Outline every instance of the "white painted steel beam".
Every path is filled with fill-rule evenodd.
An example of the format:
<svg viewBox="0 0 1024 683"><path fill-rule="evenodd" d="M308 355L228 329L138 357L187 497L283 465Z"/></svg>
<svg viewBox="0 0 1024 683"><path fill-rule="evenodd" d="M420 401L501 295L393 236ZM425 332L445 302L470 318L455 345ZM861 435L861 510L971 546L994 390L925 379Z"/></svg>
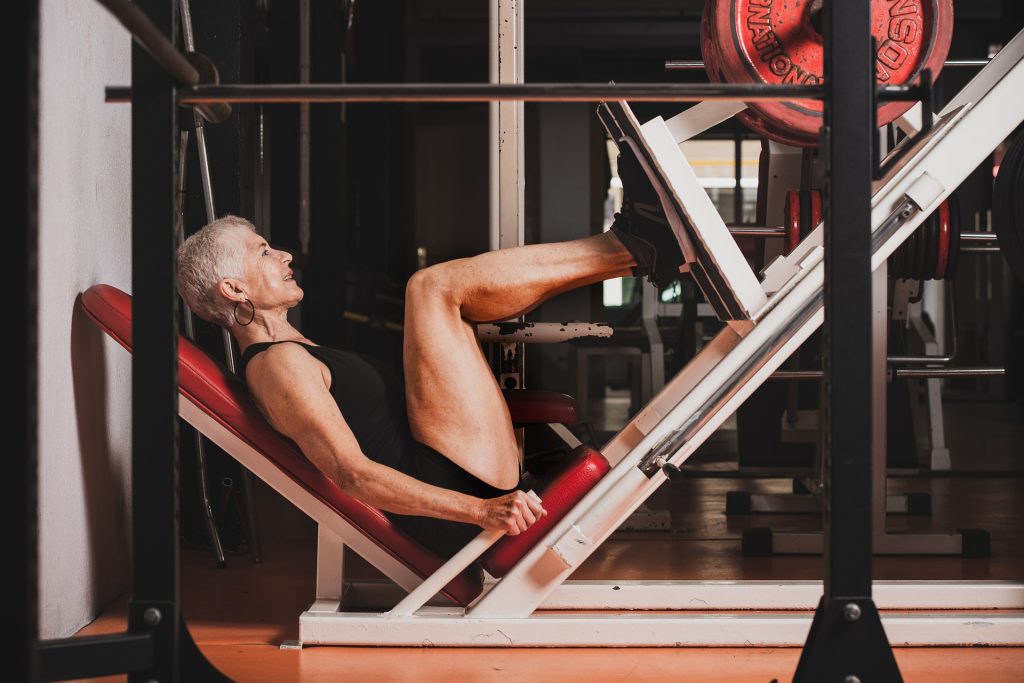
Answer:
<svg viewBox="0 0 1024 683"><path fill-rule="evenodd" d="M648 611L657 610L690 611L814 610L822 594L822 581L742 581L568 580L557 587L540 605L539 610L627 610ZM1024 610L1024 583L1008 581L876 581L873 585L873 598L881 610ZM379 581L348 582L344 607L347 612L396 604L405 593L394 585ZM487 589L495 584L494 578L486 582Z"/></svg>
<svg viewBox="0 0 1024 683"><path fill-rule="evenodd" d="M305 612L300 618L300 640L305 644L364 646L482 647L797 647L805 643L812 620L812 613L659 614L655 613L558 614L538 613L528 619L508 618L472 618L445 608L427 608L415 616L398 619L376 614ZM892 646L1007 646L1024 644L1024 617L1021 613L1000 615L970 612L881 614L884 629Z"/></svg>
<svg viewBox="0 0 1024 683"><path fill-rule="evenodd" d="M524 103L520 101L490 102L490 249L494 250L523 245L524 241L524 130ZM524 0L490 0L490 83L519 84L525 82L523 51Z"/></svg>

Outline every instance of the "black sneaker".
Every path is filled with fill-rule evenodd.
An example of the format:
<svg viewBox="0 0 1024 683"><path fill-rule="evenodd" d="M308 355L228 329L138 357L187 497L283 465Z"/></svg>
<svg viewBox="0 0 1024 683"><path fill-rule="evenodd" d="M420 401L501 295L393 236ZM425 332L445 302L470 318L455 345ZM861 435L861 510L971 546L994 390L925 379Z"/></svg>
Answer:
<svg viewBox="0 0 1024 683"><path fill-rule="evenodd" d="M628 146L623 146L618 157L618 175L622 181L625 195L622 213L616 214L615 221L610 229L634 257L638 264L633 270L634 275L647 277L656 287L663 288L680 277L679 268L684 264L685 260L673 231L661 207L660 199L642 167Z"/></svg>
<svg viewBox="0 0 1024 683"><path fill-rule="evenodd" d="M627 198L624 203L622 212L617 214L610 229L638 263L633 269L634 276L645 276L653 284L661 290L680 277L679 269L684 264L685 260L673 231L659 206L636 203Z"/></svg>

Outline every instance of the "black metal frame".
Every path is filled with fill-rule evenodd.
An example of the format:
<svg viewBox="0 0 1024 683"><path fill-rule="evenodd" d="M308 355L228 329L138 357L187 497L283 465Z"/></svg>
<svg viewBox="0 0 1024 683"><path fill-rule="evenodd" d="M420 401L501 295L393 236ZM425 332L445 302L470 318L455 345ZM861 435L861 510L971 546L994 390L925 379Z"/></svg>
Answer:
<svg viewBox="0 0 1024 683"><path fill-rule="evenodd" d="M178 299L174 284L174 238L178 132L177 82L136 41L132 53L132 285L133 289L132 430L132 534L133 574L127 633L39 641L40 679L46 681L124 673L130 681L230 681L206 660L192 639L180 611L178 520ZM176 0L138 0L137 5L165 35L176 36L178 23Z"/></svg>
<svg viewBox="0 0 1024 683"><path fill-rule="evenodd" d="M10 606L16 625L24 619L24 628L13 628L5 674L13 680L36 681L39 674L37 646L38 622L38 494L37 346L38 238L38 203L37 199L39 8L38 0L30 0L9 6L8 24L12 29L3 44L3 58L14 67L9 72L11 92L15 94L6 108L13 121L9 128L16 133L9 139L8 164L11 169L8 244L14 259L4 271L5 290L13 293L14 306L8 307L10 330L24 330L24 335L10 334L11 352L3 370L4 385L15 399L9 403L7 436L13 457L7 463L10 480L8 520L12 551L19 560L10 571Z"/></svg>
<svg viewBox="0 0 1024 683"><path fill-rule="evenodd" d="M826 334L827 432L826 543L824 591L794 680L802 681L839 680L902 680L871 595L871 459L872 385L870 244L871 240L872 120L876 101L918 97L918 87L876 88L869 28L870 3L827 1L825 87L707 85L643 86L597 86L554 84L532 86L444 85L426 86L247 86L202 86L179 92L179 84L137 44L132 48L132 140L133 404L133 596L127 633L39 641L40 681L128 672L130 681L229 680L209 663L192 640L180 610L178 563L178 466L177 373L178 307L173 266L178 104L221 99L235 101L356 101L414 101L447 99L650 99L671 100L800 98L825 100L824 148L829 158L826 191ZM159 31L146 31L149 41L177 35L177 0L137 0L136 4ZM98 0L110 8L114 0Z"/></svg>
<svg viewBox="0 0 1024 683"><path fill-rule="evenodd" d="M826 157L825 214L825 320L824 325L825 407L825 516L824 589L794 677L796 682L839 681L903 681L872 597L872 550L873 340L873 278L871 264L871 202L875 163L874 154L876 98L874 45L871 35L871 3L830 0L825 2L825 115L822 133Z"/></svg>

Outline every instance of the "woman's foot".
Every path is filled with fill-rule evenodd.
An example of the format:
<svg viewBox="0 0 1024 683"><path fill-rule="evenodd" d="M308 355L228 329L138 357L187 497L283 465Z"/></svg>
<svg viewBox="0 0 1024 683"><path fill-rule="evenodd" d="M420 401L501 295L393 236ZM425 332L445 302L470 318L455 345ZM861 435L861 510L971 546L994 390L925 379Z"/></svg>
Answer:
<svg viewBox="0 0 1024 683"><path fill-rule="evenodd" d="M628 145L623 145L618 156L618 177L622 178L625 197L622 213L616 214L610 229L636 260L637 264L633 271L634 275L644 275L657 289L663 289L679 278L679 269L686 261L668 219L662 209L662 204L642 167Z"/></svg>
<svg viewBox="0 0 1024 683"><path fill-rule="evenodd" d="M625 195L622 211L616 215L610 230L633 256L637 263L633 271L636 276L646 276L659 290L679 278L679 268L684 264L685 260L673 231L661 207L660 200L642 168L628 147L622 147L618 162L619 176L623 183Z"/></svg>
<svg viewBox="0 0 1024 683"><path fill-rule="evenodd" d="M641 214L636 206L628 203L623 206L622 212L617 214L610 230L633 256L637 263L633 270L634 276L645 276L653 284L661 290L679 277L684 258L671 228L662 215L661 222Z"/></svg>

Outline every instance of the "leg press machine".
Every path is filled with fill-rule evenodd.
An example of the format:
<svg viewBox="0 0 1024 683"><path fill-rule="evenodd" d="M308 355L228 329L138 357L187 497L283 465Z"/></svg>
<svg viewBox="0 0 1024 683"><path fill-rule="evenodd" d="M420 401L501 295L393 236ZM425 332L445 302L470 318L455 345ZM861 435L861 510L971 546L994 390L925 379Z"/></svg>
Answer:
<svg viewBox="0 0 1024 683"><path fill-rule="evenodd" d="M180 415L318 523L316 599L299 617L300 644L415 646L802 646L822 589L819 581L573 581L568 578L666 479L665 467L680 466L823 322L824 269L821 225L789 255L774 260L760 278L752 271L680 149L680 143L744 109L742 103L702 103L667 121L659 117L640 125L625 101L602 103L598 114L617 145L631 147L657 190L693 277L726 327L598 453L581 446L539 490L550 514L518 538L484 532L446 563L392 526L382 513L348 497L301 456L295 445L270 428L248 398L240 382L185 339L180 339ZM916 147L874 187L872 247L876 304L885 309L886 260L918 226L1024 118L1024 32L1007 45L939 115L931 132L905 142ZM876 581L874 594L892 645L1024 645L1024 584L1009 582ZM130 296L98 284L83 294L82 305L91 317L126 348L131 348ZM345 545L365 559L399 587L366 588L360 595L397 606L385 612L352 611L342 562ZM885 350L875 335L876 370L884 377ZM570 416L564 398L552 399L557 413Z"/></svg>

